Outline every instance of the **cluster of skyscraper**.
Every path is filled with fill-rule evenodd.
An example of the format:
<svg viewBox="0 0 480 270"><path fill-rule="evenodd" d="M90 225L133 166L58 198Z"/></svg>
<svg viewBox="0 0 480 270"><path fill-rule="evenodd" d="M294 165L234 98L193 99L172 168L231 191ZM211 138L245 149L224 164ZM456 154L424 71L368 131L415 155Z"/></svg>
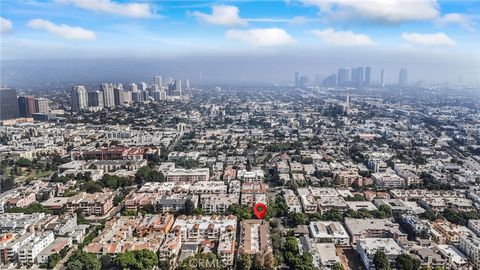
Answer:
<svg viewBox="0 0 480 270"><path fill-rule="evenodd" d="M299 72L296 72L295 75L295 84L294 82L295 88L305 88L309 81L309 80L308 76L300 76Z"/></svg>
<svg viewBox="0 0 480 270"><path fill-rule="evenodd" d="M100 109L105 107L109 108L117 106L121 106L128 105L134 102L139 103L147 101L163 101L169 98L173 99L182 97L182 80L175 80L170 77L163 80L161 76L155 76L153 85L148 85L144 81L139 84L131 83L128 89L124 89L122 84L102 83L100 87L100 90L88 92L84 86L79 85L72 88L71 95L71 107L72 111L77 111L89 108L95 108ZM189 89L190 87L188 78L185 82L186 89Z"/></svg>
<svg viewBox="0 0 480 270"><path fill-rule="evenodd" d="M372 74L371 67L359 67L355 68L350 69L345 68L340 68L336 74L332 74L326 77L322 81L318 74L314 84L318 86L322 85L326 87L348 87L359 88L371 86L372 82L371 75ZM294 82L296 88L303 88L307 87L309 80L307 76L300 76L297 71L295 74L295 84ZM408 73L406 69L402 68L399 74L399 80L398 85L402 87L407 86L407 82ZM384 69L381 69L380 76L380 80L378 86L383 87L385 86L385 74Z"/></svg>
<svg viewBox="0 0 480 270"><path fill-rule="evenodd" d="M360 88L366 86L370 86L371 82L371 67L357 67L350 70L346 68L340 68L337 74L333 74L326 77L323 81L323 86L330 87L353 87Z"/></svg>
<svg viewBox="0 0 480 270"><path fill-rule="evenodd" d="M14 119L19 117L30 118L37 114L45 114L49 112L48 100L44 98L25 95L17 96L17 93L15 89L4 87L0 87L0 120Z"/></svg>

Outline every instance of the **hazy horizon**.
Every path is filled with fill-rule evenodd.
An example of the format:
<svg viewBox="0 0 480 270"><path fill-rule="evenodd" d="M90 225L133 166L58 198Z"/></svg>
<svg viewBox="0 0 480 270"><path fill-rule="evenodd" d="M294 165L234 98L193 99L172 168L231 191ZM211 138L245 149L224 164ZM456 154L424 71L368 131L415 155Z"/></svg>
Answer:
<svg viewBox="0 0 480 270"><path fill-rule="evenodd" d="M429 84L449 82L480 84L480 38L478 30L480 3L475 1L398 0L380 1L371 0L357 1L322 0L276 1L231 1L223 2L194 1L190 2L160 1L118 1L108 0L94 1L70 0L38 1L2 1L1 16L1 83L25 86L24 76L30 73L29 84L43 84L71 77L69 82L96 81L146 81L156 74L217 82L260 82L264 83L292 81L294 71L309 76L312 81L318 73L324 76L334 73L341 67L372 66L372 81L378 81L381 67L385 69L386 83L396 84L400 67L409 70L409 84L423 81ZM43 73L37 78L31 77L38 73Z"/></svg>

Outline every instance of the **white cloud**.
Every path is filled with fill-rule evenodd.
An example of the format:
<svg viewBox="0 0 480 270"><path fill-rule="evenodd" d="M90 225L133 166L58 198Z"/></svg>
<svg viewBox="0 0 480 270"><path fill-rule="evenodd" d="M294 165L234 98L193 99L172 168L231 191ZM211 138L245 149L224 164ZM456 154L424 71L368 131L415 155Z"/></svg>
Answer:
<svg viewBox="0 0 480 270"><path fill-rule="evenodd" d="M360 1L348 0L302 0L303 4L316 6L323 12L334 17L348 17L346 18L358 17L369 20L376 20L388 22L417 21L415 20L429 20L437 18L439 15L439 6L436 0L364 0Z"/></svg>
<svg viewBox="0 0 480 270"><path fill-rule="evenodd" d="M437 25L444 26L451 24L456 24L469 31L472 32L475 30L474 23L470 18L469 16L457 13L449 13L439 18L435 21Z"/></svg>
<svg viewBox="0 0 480 270"><path fill-rule="evenodd" d="M296 41L283 29L279 28L253 28L255 29L243 30L230 30L225 33L225 38L235 41L239 41L247 43L253 45L263 47L269 47L280 46L292 44Z"/></svg>
<svg viewBox="0 0 480 270"><path fill-rule="evenodd" d="M27 24L28 27L35 29L42 29L67 39L80 39L91 40L96 38L95 32L80 27L76 27L63 24L57 25L47 20L41 19L33 19L35 20L30 20Z"/></svg>
<svg viewBox="0 0 480 270"><path fill-rule="evenodd" d="M13 25L11 21L2 17L0 17L0 34L5 34L11 31L13 27Z"/></svg>
<svg viewBox="0 0 480 270"><path fill-rule="evenodd" d="M433 47L438 47L453 46L457 43L456 42L448 37L445 33L436 33L428 34L412 33L404 32L403 34L402 32L402 37L408 42L413 44L426 46Z"/></svg>
<svg viewBox="0 0 480 270"><path fill-rule="evenodd" d="M118 3L111 0L56 0L57 2L65 4L70 4L80 8L97 12L101 12L115 14L129 17L144 18L150 17L153 15L148 3Z"/></svg>
<svg viewBox="0 0 480 270"><path fill-rule="evenodd" d="M212 8L212 14L208 14L197 11L190 13L196 17L200 20L207 23L217 25L241 26L247 25L247 21L239 17L239 11L238 7L234 6L226 5L213 5Z"/></svg>
<svg viewBox="0 0 480 270"><path fill-rule="evenodd" d="M332 28L328 28L323 30L312 30L311 33L321 39L326 43L338 46L350 47L359 46L370 46L375 44L367 35L361 34L356 34L350 31L336 31Z"/></svg>

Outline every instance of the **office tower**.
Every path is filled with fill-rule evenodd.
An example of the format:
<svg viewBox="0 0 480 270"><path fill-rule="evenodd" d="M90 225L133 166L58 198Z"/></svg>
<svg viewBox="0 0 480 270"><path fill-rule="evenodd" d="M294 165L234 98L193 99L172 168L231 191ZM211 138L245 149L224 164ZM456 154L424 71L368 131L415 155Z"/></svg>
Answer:
<svg viewBox="0 0 480 270"><path fill-rule="evenodd" d="M159 101L160 100L161 92L158 90L153 91L151 92L151 96L155 101Z"/></svg>
<svg viewBox="0 0 480 270"><path fill-rule="evenodd" d="M384 88L385 84L384 70L382 67L381 71L380 80L380 84L382 88L383 86Z"/></svg>
<svg viewBox="0 0 480 270"><path fill-rule="evenodd" d="M17 99L17 94L16 90L0 86L0 120L4 120L16 118L19 116L19 111Z"/></svg>
<svg viewBox="0 0 480 270"><path fill-rule="evenodd" d="M364 84L365 86L369 86L371 82L371 67L366 67L365 70L365 75Z"/></svg>
<svg viewBox="0 0 480 270"><path fill-rule="evenodd" d="M141 93L143 101L147 101L149 99L150 95L151 94L147 91L143 91L139 92Z"/></svg>
<svg viewBox="0 0 480 270"><path fill-rule="evenodd" d="M140 91L147 91L148 85L147 87L147 83L143 82L141 82L140 85Z"/></svg>
<svg viewBox="0 0 480 270"><path fill-rule="evenodd" d="M323 85L326 87L336 87L337 85L337 74L334 74L330 75L323 80Z"/></svg>
<svg viewBox="0 0 480 270"><path fill-rule="evenodd" d="M352 68L351 73L351 85L353 86L357 85L358 79L358 72L359 72L358 68Z"/></svg>
<svg viewBox="0 0 480 270"><path fill-rule="evenodd" d="M115 87L116 88L123 90L123 85L121 83L117 83Z"/></svg>
<svg viewBox="0 0 480 270"><path fill-rule="evenodd" d="M95 91L91 92L88 92L88 106L91 107L99 107L103 108L104 106L104 101L103 92L99 91Z"/></svg>
<svg viewBox="0 0 480 270"><path fill-rule="evenodd" d="M114 88L112 84L104 83L102 83L101 88L103 93L104 103L104 107L108 107L108 108L116 106L115 105Z"/></svg>
<svg viewBox="0 0 480 270"><path fill-rule="evenodd" d="M358 67L357 75L357 79L356 81L357 85L355 86L359 87L363 86L364 80L365 79L364 72L364 68L362 67Z"/></svg>
<svg viewBox="0 0 480 270"><path fill-rule="evenodd" d="M186 89L190 89L190 86L189 79L186 79L185 81L185 85Z"/></svg>
<svg viewBox="0 0 480 270"><path fill-rule="evenodd" d="M142 102L144 101L143 96L143 92L138 91L135 91L131 92L132 97L132 101L137 103Z"/></svg>
<svg viewBox="0 0 480 270"><path fill-rule="evenodd" d="M20 117L28 117L28 118L32 117L32 113L36 113L35 106L35 101L33 96L19 96L18 99L18 103L19 113Z"/></svg>
<svg viewBox="0 0 480 270"><path fill-rule="evenodd" d="M338 71L338 85L339 87L343 87L347 86L347 82L349 81L349 70L345 68L340 68Z"/></svg>
<svg viewBox="0 0 480 270"><path fill-rule="evenodd" d="M161 87L163 83L162 78L161 76L157 75L158 76L154 76L154 85L159 85L157 86Z"/></svg>
<svg viewBox="0 0 480 270"><path fill-rule="evenodd" d="M130 91L134 92L138 91L137 85L135 83L131 83L130 86ZM147 90L145 89L146 90L141 90L143 91Z"/></svg>
<svg viewBox="0 0 480 270"><path fill-rule="evenodd" d="M299 76L300 78L299 72L295 72L294 79L294 85L297 89L300 85L300 80Z"/></svg>
<svg viewBox="0 0 480 270"><path fill-rule="evenodd" d="M38 113L48 113L49 111L48 99L44 98L35 98L35 111Z"/></svg>
<svg viewBox="0 0 480 270"><path fill-rule="evenodd" d="M167 96L167 92L166 89L162 88L160 90L160 99L161 101L165 101Z"/></svg>
<svg viewBox="0 0 480 270"><path fill-rule="evenodd" d="M115 89L114 87L114 98L115 106L123 106L124 104L124 90L116 87Z"/></svg>
<svg viewBox="0 0 480 270"><path fill-rule="evenodd" d="M85 109L88 107L88 99L86 87L78 85L80 86L76 86L72 87L71 96L71 107L72 111L77 111Z"/></svg>
<svg viewBox="0 0 480 270"><path fill-rule="evenodd" d="M173 83L174 82L172 77L167 77L166 80L165 84L168 85Z"/></svg>
<svg viewBox="0 0 480 270"><path fill-rule="evenodd" d="M128 91L124 91L123 94L124 100L124 104L131 104L133 100L132 99L132 93L134 92Z"/></svg>
<svg viewBox="0 0 480 270"><path fill-rule="evenodd" d="M305 88L307 84L309 81L309 80L308 76L301 76L300 78L299 87L304 88Z"/></svg>
<svg viewBox="0 0 480 270"><path fill-rule="evenodd" d="M399 86L406 86L408 81L407 82L408 78L408 73L406 69L402 68L399 73Z"/></svg>
<svg viewBox="0 0 480 270"><path fill-rule="evenodd" d="M176 93L178 96L182 96L182 81L180 80L175 80Z"/></svg>

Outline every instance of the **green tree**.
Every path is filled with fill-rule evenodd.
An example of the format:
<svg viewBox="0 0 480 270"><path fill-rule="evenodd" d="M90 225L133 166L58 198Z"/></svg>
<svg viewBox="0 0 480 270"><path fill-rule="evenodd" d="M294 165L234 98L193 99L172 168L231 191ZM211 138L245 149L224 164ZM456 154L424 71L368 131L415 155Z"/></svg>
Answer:
<svg viewBox="0 0 480 270"><path fill-rule="evenodd" d="M99 270L101 269L101 265L100 261L94 254L78 251L71 255L70 257L67 265L67 269L70 270ZM81 266L80 268L78 267Z"/></svg>
<svg viewBox="0 0 480 270"><path fill-rule="evenodd" d="M299 249L298 244L296 237L287 237L284 244L284 251L286 252L290 252L294 254L298 254L299 253Z"/></svg>
<svg viewBox="0 0 480 270"><path fill-rule="evenodd" d="M390 266L388 258L384 252L380 250L378 250L375 254L373 258L373 262L375 266L375 269L380 270L389 270L390 268Z"/></svg>
<svg viewBox="0 0 480 270"><path fill-rule="evenodd" d="M237 269L242 270L250 270L252 267L252 260L251 255L243 253L244 254L239 255L238 258Z"/></svg>
<svg viewBox="0 0 480 270"><path fill-rule="evenodd" d="M303 225L306 224L306 219L304 214L302 213L295 213L291 212L293 213L289 213L287 219L288 217L288 222L293 226Z"/></svg>
<svg viewBox="0 0 480 270"><path fill-rule="evenodd" d="M415 259L408 254L404 253L400 255L395 259L399 269L402 270L416 270L420 268L421 264L421 262L417 259Z"/></svg>
<svg viewBox="0 0 480 270"><path fill-rule="evenodd" d="M106 255L102 255L100 258L101 265L102 269L109 269L111 268L113 264L113 260L111 256L107 254Z"/></svg>
<svg viewBox="0 0 480 270"><path fill-rule="evenodd" d="M118 266L122 269L137 270L150 270L154 268L154 267L158 265L158 259L156 254L152 251L144 249L144 250L127 251L117 256L116 262Z"/></svg>
<svg viewBox="0 0 480 270"><path fill-rule="evenodd" d="M192 200L191 199L187 199L185 202L185 206L183 207L185 207L184 212L186 215L192 215L194 211L195 207L195 206Z"/></svg>
<svg viewBox="0 0 480 270"><path fill-rule="evenodd" d="M384 213L384 217L388 218L392 216L392 209L390 208L391 207L385 204L383 204L378 207L378 211L382 212Z"/></svg>

